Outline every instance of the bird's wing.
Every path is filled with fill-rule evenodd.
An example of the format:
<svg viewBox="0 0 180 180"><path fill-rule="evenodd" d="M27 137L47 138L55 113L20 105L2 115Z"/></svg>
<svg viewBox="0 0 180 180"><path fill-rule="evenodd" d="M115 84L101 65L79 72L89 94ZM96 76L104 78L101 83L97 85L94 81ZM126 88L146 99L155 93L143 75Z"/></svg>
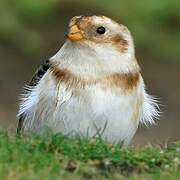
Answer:
<svg viewBox="0 0 180 180"><path fill-rule="evenodd" d="M44 62L38 69L35 73L31 80L30 81L27 85L29 86L27 87L33 87L37 86L37 85L41 79L50 67L50 63L48 59L47 61ZM17 129L17 134L20 134L22 129L23 124L25 116L22 113L19 117ZM31 88L25 88L24 93L25 94L29 94L29 93L31 90Z"/></svg>

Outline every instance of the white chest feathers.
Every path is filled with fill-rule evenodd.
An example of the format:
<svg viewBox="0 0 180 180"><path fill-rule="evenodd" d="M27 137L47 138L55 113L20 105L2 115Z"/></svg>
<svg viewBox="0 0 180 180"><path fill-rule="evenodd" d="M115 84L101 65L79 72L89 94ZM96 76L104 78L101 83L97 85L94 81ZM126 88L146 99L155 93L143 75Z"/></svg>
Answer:
<svg viewBox="0 0 180 180"><path fill-rule="evenodd" d="M125 92L121 89L114 90L102 87L100 84L90 84L81 88L71 88L64 82L57 83L50 75L50 73L47 73L36 87L32 89L30 93L22 100L22 104L20 108L19 115L24 115L23 130L27 133L39 133L48 127L54 132L60 132L64 134L77 135L88 137L100 136L105 140L111 143L117 143L121 142L128 144L137 130L139 122L141 121L145 123L153 123L153 117L158 115L156 108L156 103L150 96L146 94L141 76L136 87L127 92Z"/></svg>

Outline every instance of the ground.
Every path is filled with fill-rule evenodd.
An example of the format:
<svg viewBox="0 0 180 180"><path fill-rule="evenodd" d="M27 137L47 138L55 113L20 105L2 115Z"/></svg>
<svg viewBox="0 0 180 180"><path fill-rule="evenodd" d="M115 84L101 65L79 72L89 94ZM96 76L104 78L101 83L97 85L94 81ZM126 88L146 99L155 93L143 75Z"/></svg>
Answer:
<svg viewBox="0 0 180 180"><path fill-rule="evenodd" d="M70 180L83 179L114 179L112 180L126 179L180 179L180 143L174 143L161 145L149 145L142 148L128 147L122 147L119 145L110 145L103 142L100 138L88 140L89 139L71 138L65 137L59 134L54 135L48 134L40 137L36 136L32 137L21 137L5 132L0 132L0 179L19 179L30 179L28 180L35 179L66 179Z"/></svg>

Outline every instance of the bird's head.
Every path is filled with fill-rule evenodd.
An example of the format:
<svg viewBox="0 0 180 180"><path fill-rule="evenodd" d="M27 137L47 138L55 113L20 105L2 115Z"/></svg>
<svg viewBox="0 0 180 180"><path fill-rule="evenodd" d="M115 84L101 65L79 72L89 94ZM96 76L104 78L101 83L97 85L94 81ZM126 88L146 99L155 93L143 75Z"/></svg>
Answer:
<svg viewBox="0 0 180 180"><path fill-rule="evenodd" d="M71 19L69 24L67 36L72 42L81 44L82 45L88 45L91 47L98 46L102 46L106 48L112 46L112 47L117 49L121 54L125 53L130 49L134 49L133 42L131 35L128 29L128 28L121 24L119 24L111 19L107 17L103 16L76 16Z"/></svg>
<svg viewBox="0 0 180 180"><path fill-rule="evenodd" d="M66 59L74 59L72 63L68 63L76 69L81 67L81 71L89 71L103 74L121 72L127 73L134 69L138 69L137 63L135 59L134 50L134 46L133 39L127 27L123 25L118 23L107 17L103 16L74 16L70 21L68 27L67 37L68 39L60 52L61 58L66 57Z"/></svg>

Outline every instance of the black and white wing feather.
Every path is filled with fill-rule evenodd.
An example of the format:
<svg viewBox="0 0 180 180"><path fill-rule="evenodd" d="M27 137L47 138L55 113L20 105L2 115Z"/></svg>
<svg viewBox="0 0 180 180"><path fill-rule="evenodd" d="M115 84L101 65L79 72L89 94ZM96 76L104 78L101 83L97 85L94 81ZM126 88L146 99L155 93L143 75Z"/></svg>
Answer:
<svg viewBox="0 0 180 180"><path fill-rule="evenodd" d="M33 87L37 86L39 82L44 75L50 67L50 63L48 59L47 61L42 64L35 73L31 80L27 85L27 89L25 86L23 94L28 95ZM24 119L25 118L24 114L21 114L19 117L17 128L17 134L20 134L22 130Z"/></svg>

